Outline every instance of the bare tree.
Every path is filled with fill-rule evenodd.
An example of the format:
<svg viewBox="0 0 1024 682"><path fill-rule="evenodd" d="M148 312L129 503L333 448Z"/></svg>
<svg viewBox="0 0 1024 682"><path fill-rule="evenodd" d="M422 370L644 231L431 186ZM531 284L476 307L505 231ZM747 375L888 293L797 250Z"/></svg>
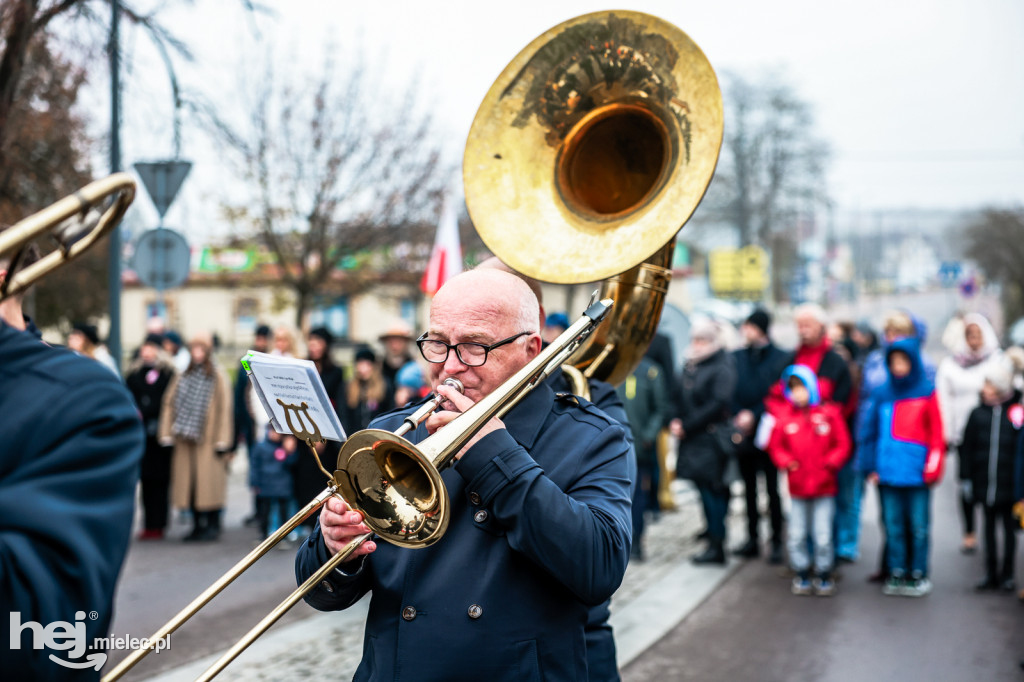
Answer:
<svg viewBox="0 0 1024 682"><path fill-rule="evenodd" d="M0 5L0 168L8 168L11 162L8 158L14 138L11 132L12 117L17 118L18 112L17 102L31 95L23 91L23 81L31 66L31 52L36 43L52 45L51 30L63 22L64 26L74 25L83 29L75 31L84 53L93 52L97 46L88 43L105 40L110 17L110 0L4 0ZM120 5L120 15L132 25L139 27L150 37L170 67L171 54L187 59L192 59L188 47L159 23L155 12L139 12L131 4L123 1ZM255 9L248 0L241 1L249 10ZM0 186L0 193L8 191L9 186Z"/></svg>
<svg viewBox="0 0 1024 682"><path fill-rule="evenodd" d="M228 217L252 231L277 259L282 282L295 293L297 303L296 324L300 326L316 294L354 294L385 277L410 281L409 254L422 254L421 246L431 240L442 194L452 175L441 163L440 143L426 109L417 105L415 92L396 104L388 101L377 80L358 62L337 70L328 48L323 69L317 77L279 79L270 60L258 84L247 97L246 115L241 123L232 124L219 113L207 111L217 138L231 154L243 182L242 199L223 206ZM362 266L342 269L343 263L359 262Z"/></svg>
<svg viewBox="0 0 1024 682"><path fill-rule="evenodd" d="M966 257L974 260L990 279L1002 286L1002 301L1006 320L1013 320L1024 314L1024 239L1024 209L1009 210L992 208L984 211L968 224L964 233Z"/></svg>
<svg viewBox="0 0 1024 682"><path fill-rule="evenodd" d="M794 261L796 239L792 231L799 219L829 203L825 188L825 166L829 155L828 146L814 135L812 109L790 86L771 76L758 83L735 73L723 76L726 121L722 148L717 169L697 219L698 223L726 223L735 226L741 247L758 243L772 252L773 279L777 287L788 280L787 274Z"/></svg>
<svg viewBox="0 0 1024 682"><path fill-rule="evenodd" d="M14 223L78 189L94 176L88 158L95 142L87 136L87 114L77 109L79 93L87 79L87 65L108 47L105 43L110 14L110 0L1 0L0 5L0 226ZM28 302L39 325L69 327L71 323L99 317L107 311L107 251L95 248L73 263L50 274L36 286ZM121 15L131 24L142 28L156 42L162 53L190 57L186 48L158 24L154 14L139 14L129 5L121 4Z"/></svg>

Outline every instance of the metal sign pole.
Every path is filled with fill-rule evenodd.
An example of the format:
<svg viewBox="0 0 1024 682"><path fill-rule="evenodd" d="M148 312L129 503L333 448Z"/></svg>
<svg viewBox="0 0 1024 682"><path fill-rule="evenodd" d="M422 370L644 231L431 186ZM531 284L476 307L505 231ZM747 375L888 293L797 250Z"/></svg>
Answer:
<svg viewBox="0 0 1024 682"><path fill-rule="evenodd" d="M159 311L164 311L164 275L166 270L165 249L161 248L158 250L157 263L156 292L157 292L157 307ZM166 186L166 173L159 173L157 176L157 194L160 196L165 196ZM164 211L160 211L159 220L157 228L158 232L158 239L163 237L164 223Z"/></svg>
<svg viewBox="0 0 1024 682"><path fill-rule="evenodd" d="M121 226L115 226L111 232L108 242L108 302L110 325L107 340L108 348L120 372L123 358L121 340L121 311L120 307L121 287ZM111 123L110 168L112 173L121 171L120 136L120 112L119 37L119 24L120 4L119 0L112 0L111 5L112 14L111 19L109 50L109 61L111 76Z"/></svg>

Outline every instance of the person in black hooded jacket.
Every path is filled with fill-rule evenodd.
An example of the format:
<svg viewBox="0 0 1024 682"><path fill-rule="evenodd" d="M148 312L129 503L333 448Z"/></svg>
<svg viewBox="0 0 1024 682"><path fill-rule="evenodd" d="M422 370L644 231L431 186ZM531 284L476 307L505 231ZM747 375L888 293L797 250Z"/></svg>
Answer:
<svg viewBox="0 0 1024 682"><path fill-rule="evenodd" d="M714 321L704 320L693 325L686 361L681 374L678 395L678 417L670 422L670 430L678 440L677 477L693 481L701 499L707 525L708 546L705 551L694 558L695 564L724 564L725 520L729 498L725 475L729 454L723 445L723 437L730 425L730 407L737 378L733 357L724 350L721 328Z"/></svg>
<svg viewBox="0 0 1024 682"><path fill-rule="evenodd" d="M984 547L986 575L975 587L980 590L999 589L1014 591L1014 566L1016 522L1012 510L1015 500L1015 474L1018 467L1017 446L1024 423L1024 408L1021 404L1021 394L1013 388L1013 367L1008 359L1002 358L990 364L986 371L980 405L972 410L966 424L960 449L960 479L970 484L972 497L981 503L984 511ZM997 572L999 562L996 544L996 525L1001 526L1004 540L1001 570Z"/></svg>

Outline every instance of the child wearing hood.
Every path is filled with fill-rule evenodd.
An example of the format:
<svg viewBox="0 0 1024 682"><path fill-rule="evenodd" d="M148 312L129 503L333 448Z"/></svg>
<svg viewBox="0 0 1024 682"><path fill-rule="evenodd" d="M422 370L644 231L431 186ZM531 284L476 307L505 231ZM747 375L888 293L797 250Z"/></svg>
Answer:
<svg viewBox="0 0 1024 682"><path fill-rule="evenodd" d="M887 381L872 392L869 411L862 425L862 465L869 478L877 482L882 503L887 544L887 559L890 575L883 587L883 594L919 597L928 594L932 587L928 572L930 533L930 486L940 481L945 453L945 442L940 411L933 383L928 377L922 361L918 339L908 337L893 342L886 350Z"/></svg>
<svg viewBox="0 0 1024 682"><path fill-rule="evenodd" d="M1024 407L1020 403L1021 394L1013 388L1014 366L1008 357L1001 357L987 366L980 395L981 403L970 412L960 443L960 479L970 483L975 499L981 503L984 511L984 547L986 575L976 586L979 591L1000 589L1010 592L1014 590L1014 557L1016 549L1015 536L1017 525L1012 509L1015 500L1015 477L1018 466L1017 453L1021 430L1024 425ZM997 573L996 525L1001 526L1004 540L1001 570Z"/></svg>
<svg viewBox="0 0 1024 682"><path fill-rule="evenodd" d="M838 472L849 458L851 450L851 439L840 408L832 403L822 403L817 375L805 365L792 365L785 369L782 376L786 406L779 410L767 449L772 460L779 469L787 472L791 504L787 540L787 545L791 566L796 574L791 589L795 595L809 595L812 591L821 596L831 596L836 591L832 575L834 555L832 535ZM809 537L813 552L814 581L810 580L812 561L809 551Z"/></svg>

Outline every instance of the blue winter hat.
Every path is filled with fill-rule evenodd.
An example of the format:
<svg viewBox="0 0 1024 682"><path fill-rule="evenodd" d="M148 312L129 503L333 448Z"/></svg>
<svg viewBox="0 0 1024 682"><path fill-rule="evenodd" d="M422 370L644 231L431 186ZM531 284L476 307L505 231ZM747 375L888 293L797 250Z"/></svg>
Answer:
<svg viewBox="0 0 1024 682"><path fill-rule="evenodd" d="M553 327L559 327L566 330L569 326L569 319L565 313L553 313L548 315L545 321L546 326Z"/></svg>
<svg viewBox="0 0 1024 682"><path fill-rule="evenodd" d="M169 341L179 348L185 344L181 336L176 331L170 330L164 333L164 339Z"/></svg>
<svg viewBox="0 0 1024 682"><path fill-rule="evenodd" d="M400 368L396 375L396 385L417 390L426 385L422 368L414 361L408 362Z"/></svg>
<svg viewBox="0 0 1024 682"><path fill-rule="evenodd" d="M784 370L782 377L785 397L792 402L791 392L789 386L789 382L792 377L795 377L802 382L807 389L809 394L809 399L808 404L814 406L821 403L818 379L816 374L809 368L803 365L791 365Z"/></svg>

